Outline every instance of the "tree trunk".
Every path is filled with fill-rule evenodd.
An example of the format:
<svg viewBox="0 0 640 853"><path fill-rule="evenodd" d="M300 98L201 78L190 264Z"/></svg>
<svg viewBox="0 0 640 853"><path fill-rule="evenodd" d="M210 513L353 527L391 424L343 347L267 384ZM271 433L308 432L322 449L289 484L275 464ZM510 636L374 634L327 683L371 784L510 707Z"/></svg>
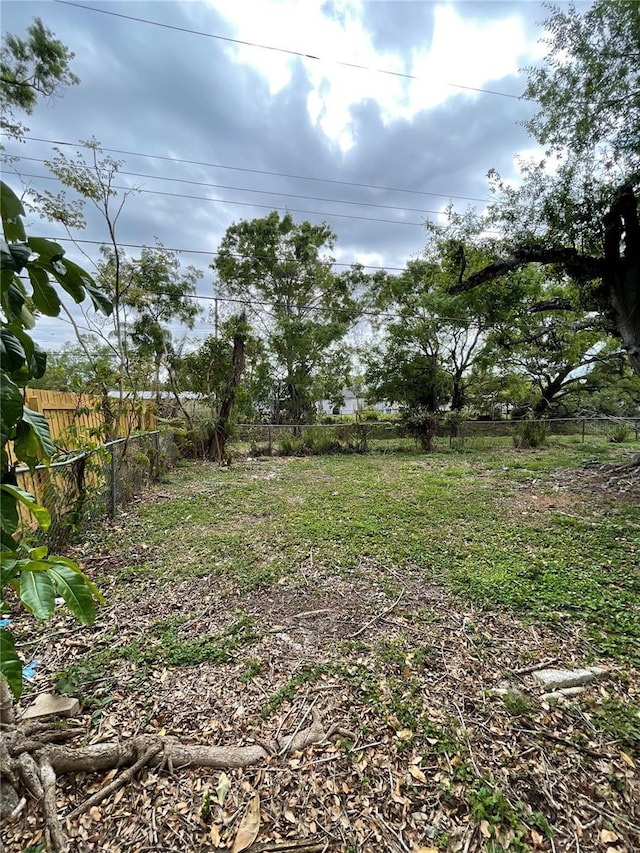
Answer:
<svg viewBox="0 0 640 853"><path fill-rule="evenodd" d="M245 353L246 333L244 328L246 324L246 310L238 316L238 329L234 336L234 343L231 374L227 383L226 395L222 402L218 418L209 443L209 456L219 463L224 460L229 423L234 406L238 387L244 369L245 359Z"/></svg>

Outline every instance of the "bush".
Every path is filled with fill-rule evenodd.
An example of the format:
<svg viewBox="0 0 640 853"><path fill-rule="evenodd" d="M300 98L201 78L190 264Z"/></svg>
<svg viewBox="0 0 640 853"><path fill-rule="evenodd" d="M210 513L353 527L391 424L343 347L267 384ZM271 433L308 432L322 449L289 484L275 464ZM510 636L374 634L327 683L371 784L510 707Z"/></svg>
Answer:
<svg viewBox="0 0 640 853"><path fill-rule="evenodd" d="M360 415L361 419L366 422L375 422L379 421L379 413L374 410L364 410Z"/></svg>
<svg viewBox="0 0 640 853"><path fill-rule="evenodd" d="M422 449L426 452L432 451L433 447L433 441L437 433L439 426L439 421L436 415L431 412L425 411L411 411L402 416L402 422L408 435L414 438L419 442Z"/></svg>
<svg viewBox="0 0 640 853"><path fill-rule="evenodd" d="M548 425L540 421L528 421L514 434L513 439L514 446L519 449L528 449L540 447L545 444L548 434Z"/></svg>
<svg viewBox="0 0 640 853"><path fill-rule="evenodd" d="M609 436L609 441L615 443L621 443L625 442L628 438L630 433L629 427L624 423L616 424Z"/></svg>

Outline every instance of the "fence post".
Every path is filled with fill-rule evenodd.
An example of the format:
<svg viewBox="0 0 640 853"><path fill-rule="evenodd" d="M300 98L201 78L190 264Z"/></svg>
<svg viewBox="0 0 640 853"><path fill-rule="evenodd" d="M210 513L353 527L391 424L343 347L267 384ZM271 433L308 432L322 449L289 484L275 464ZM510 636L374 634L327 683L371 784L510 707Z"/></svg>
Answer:
<svg viewBox="0 0 640 853"><path fill-rule="evenodd" d="M116 512L116 500L117 496L116 477L117 471L116 446L114 443L111 448L110 471L109 500L108 512L111 519L115 518Z"/></svg>
<svg viewBox="0 0 640 853"><path fill-rule="evenodd" d="M583 417L581 424L581 440L583 444L585 441L585 420Z"/></svg>
<svg viewBox="0 0 640 853"><path fill-rule="evenodd" d="M272 454L272 434L271 425L268 425L268 455L271 456Z"/></svg>
<svg viewBox="0 0 640 853"><path fill-rule="evenodd" d="M161 468L160 461L160 434L157 430L154 436L155 452L155 466L154 479L159 481Z"/></svg>

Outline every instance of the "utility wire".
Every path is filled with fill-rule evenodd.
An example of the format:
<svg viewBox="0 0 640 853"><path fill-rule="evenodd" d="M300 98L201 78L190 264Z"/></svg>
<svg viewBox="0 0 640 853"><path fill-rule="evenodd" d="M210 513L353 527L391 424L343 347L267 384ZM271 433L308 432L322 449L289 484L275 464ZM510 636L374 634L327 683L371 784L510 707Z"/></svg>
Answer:
<svg viewBox="0 0 640 853"><path fill-rule="evenodd" d="M274 190L263 190L246 187L239 187L191 180L122 170L118 170L118 174L134 177L199 186L209 188L221 189L265 195L272 195L282 197L361 206L421 213L440 213L437 211L370 202L340 199L279 192ZM24 156L16 156L11 158L13 159L42 163L50 162L44 159ZM39 178L56 181L55 177L16 172L20 177Z"/></svg>
<svg viewBox="0 0 640 853"><path fill-rule="evenodd" d="M417 195L425 195L460 200L476 201L487 203L489 199L403 188L354 182L327 178L323 178L227 165L193 160L182 158L105 147L98 145L99 150L106 153L140 157L164 161L181 163L192 165L280 177L341 185L394 192L400 192ZM23 136L25 140L63 146L93 148L91 144L81 141L77 143L66 141L29 136ZM6 131L0 131L1 134L8 135Z"/></svg>
<svg viewBox="0 0 640 853"><path fill-rule="evenodd" d="M245 46L282 53L292 56L297 56L305 59L329 63L345 67L382 74L395 77L413 80L421 80L419 76L391 70L373 67L345 61L325 59L308 53L219 35L177 26L93 7L78 3L68 2L68 0L54 0L59 4L154 26ZM447 82L443 85L463 90L500 96L518 100L531 100L526 97L498 91Z"/></svg>
<svg viewBox="0 0 640 853"><path fill-rule="evenodd" d="M365 264L358 261L344 262L332 261L330 265L349 267L359 266L365 269L371 269L389 271L404 271L405 267L396 267ZM46 239L56 243L66 242L100 246L105 245L105 241L82 239L77 239L69 237L47 237L43 239ZM182 248L173 248L162 246L163 251L197 255L204 255L213 256L221 254L218 250L194 250ZM125 248L154 249L154 247L144 244L122 243L118 241L118 247ZM244 256L238 253L229 253L234 257L242 259ZM267 259L267 256L253 256L260 260Z"/></svg>
<svg viewBox="0 0 640 853"><path fill-rule="evenodd" d="M111 185L111 189L125 191L136 191L142 193L178 198L241 206L253 207L273 210L275 206L254 202L244 202L232 200L176 193L165 191L146 189L138 189L130 187ZM359 216L352 214L335 213L285 207L281 209L287 212L321 216L329 218L333 217L400 225L424 227L425 222L417 222L404 220ZM43 178L47 180L58 180L49 176L40 176L16 172L19 177ZM437 215L441 211L424 211Z"/></svg>

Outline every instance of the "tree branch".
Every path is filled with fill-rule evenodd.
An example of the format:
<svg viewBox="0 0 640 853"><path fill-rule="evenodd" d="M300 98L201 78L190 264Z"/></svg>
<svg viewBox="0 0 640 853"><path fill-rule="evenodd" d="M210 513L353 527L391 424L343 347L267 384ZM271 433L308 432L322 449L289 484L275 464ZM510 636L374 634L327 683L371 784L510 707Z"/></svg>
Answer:
<svg viewBox="0 0 640 853"><path fill-rule="evenodd" d="M600 278L604 274L605 263L602 259L580 255L575 249L562 247L550 247L541 245L520 248L516 249L509 257L496 261L471 275L465 281L457 283L450 288L450 293L458 293L468 291L486 282L491 281L530 263L539 263L545 265L559 265L572 277L586 280Z"/></svg>

